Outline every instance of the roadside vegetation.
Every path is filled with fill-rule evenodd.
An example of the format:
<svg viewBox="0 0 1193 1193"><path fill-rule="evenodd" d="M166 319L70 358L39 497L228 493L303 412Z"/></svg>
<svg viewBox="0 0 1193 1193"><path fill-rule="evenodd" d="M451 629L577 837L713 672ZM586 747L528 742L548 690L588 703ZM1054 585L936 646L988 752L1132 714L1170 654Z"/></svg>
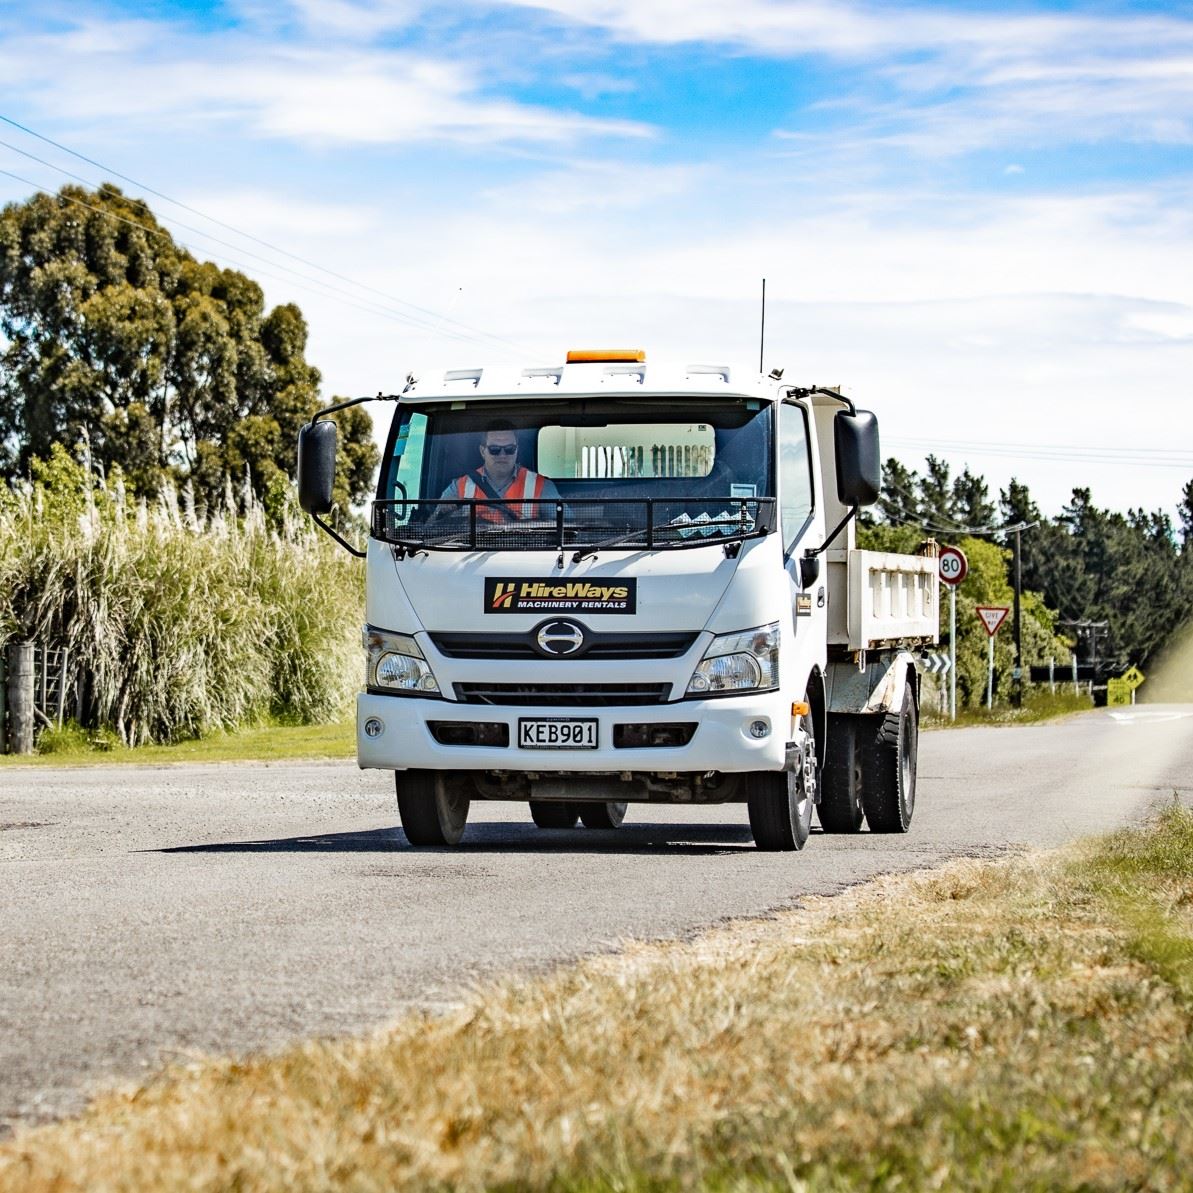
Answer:
<svg viewBox="0 0 1193 1193"><path fill-rule="evenodd" d="M1061 668L1069 661L1070 644L1083 664L1099 663L1099 682L1135 663L1150 676L1193 605L1193 479L1175 494L1177 525L1167 510L1117 512L1098 507L1089 488L1076 488L1058 516L1043 515L1025 485L1014 479L991 500L986 480L966 468L954 476L946 460L929 454L920 473L891 458L884 463L882 492L878 504L864 515L863 537L872 532L877 542L904 543L891 549L906 549L925 537L961 546L970 559L971 575L958 589L958 657L975 656L970 665L959 665L960 700L976 704L985 690L985 636L972 612L974 604L1009 605L1012 579L1011 536L1001 527L1024 526L1020 539L1024 606L1024 664L1044 664L1052 654ZM996 700L1009 689L1011 662L1009 626L996 637ZM1052 643L1043 651L1036 626L1065 639L1059 652ZM942 623L942 642L947 641L947 625Z"/></svg>
<svg viewBox="0 0 1193 1193"><path fill-rule="evenodd" d="M441 1017L412 1016L369 1039L308 1044L272 1057L203 1061L175 1068L144 1088L104 1096L79 1120L21 1133L0 1149L0 1190L45 1190L546 1189L1185 1189L1193 1159L1193 816L1174 804L1151 825L1053 853L962 861L930 873L888 878L765 920L730 926L685 943L641 945L539 978L483 989L459 1010Z"/></svg>
<svg viewBox="0 0 1193 1193"><path fill-rule="evenodd" d="M355 724L350 719L315 725L282 724L272 721L163 745L123 746L111 731L87 731L74 724L43 730L38 739L38 752L32 755L0 755L0 769L24 766L79 766L103 764L157 765L183 763L268 762L355 758Z"/></svg>
<svg viewBox="0 0 1193 1193"><path fill-rule="evenodd" d="M942 704L938 685L933 685L930 678L925 680L921 696L921 727L925 729L986 725L1018 725L1037 724L1092 709L1094 705L1087 691L1074 692L1071 686L1059 685L1054 693L1044 686L1025 685L1022 703L1019 708L1009 704L996 704L989 710L982 704L966 707L959 704L956 721L950 719L947 712L947 703Z"/></svg>
<svg viewBox="0 0 1193 1193"><path fill-rule="evenodd" d="M56 445L47 463L34 462L31 484L0 490L0 644L15 637L34 640L66 651L65 715L87 728L89 742L111 740L125 746L177 742L272 719L291 724L343 720L358 679L363 596L359 564L315 529L307 519L284 509L272 523L247 486L239 492L229 483L219 503L197 508L190 490L166 489L152 500L129 493L118 470L105 480Z"/></svg>

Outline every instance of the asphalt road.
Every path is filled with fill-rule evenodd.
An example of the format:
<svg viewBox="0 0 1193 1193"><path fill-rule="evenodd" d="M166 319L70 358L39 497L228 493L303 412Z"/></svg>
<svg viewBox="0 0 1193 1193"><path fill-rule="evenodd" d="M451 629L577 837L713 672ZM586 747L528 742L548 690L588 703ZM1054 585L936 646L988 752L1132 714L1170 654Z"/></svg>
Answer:
<svg viewBox="0 0 1193 1193"><path fill-rule="evenodd" d="M887 872L930 866L960 854L984 854L1024 845L1048 846L1136 818L1159 797L1193 799L1193 706L1097 712L1038 728L984 728L929 732L921 740L918 805L908 836L813 836L802 854L763 854L753 849L743 805L696 809L631 807L625 827L614 832L536 830L524 805L476 804L463 845L452 851L410 851L397 824L391 777L346 763L0 770L0 1130L76 1111L96 1085L144 1077L164 1062L194 1054L272 1048L297 1038L358 1032L384 1023L407 1006L449 1004L487 975L543 967L631 939L685 935L727 918L753 916Z"/></svg>

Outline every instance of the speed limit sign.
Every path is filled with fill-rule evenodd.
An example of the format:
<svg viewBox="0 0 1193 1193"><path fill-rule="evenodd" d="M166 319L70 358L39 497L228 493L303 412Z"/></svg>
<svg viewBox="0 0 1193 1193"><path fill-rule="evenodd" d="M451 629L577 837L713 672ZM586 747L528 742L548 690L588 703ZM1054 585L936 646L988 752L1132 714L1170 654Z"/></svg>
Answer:
<svg viewBox="0 0 1193 1193"><path fill-rule="evenodd" d="M940 581L948 586L958 586L965 578L968 571L968 564L965 554L958 548L951 546L943 546L940 551L938 562L938 570Z"/></svg>

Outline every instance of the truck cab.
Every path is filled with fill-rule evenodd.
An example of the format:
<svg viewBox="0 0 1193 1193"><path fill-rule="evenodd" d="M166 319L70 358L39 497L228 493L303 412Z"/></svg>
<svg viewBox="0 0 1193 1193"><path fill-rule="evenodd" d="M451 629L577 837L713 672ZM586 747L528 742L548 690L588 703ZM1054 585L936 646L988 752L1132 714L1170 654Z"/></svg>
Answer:
<svg viewBox="0 0 1193 1193"><path fill-rule="evenodd" d="M936 640L936 560L856 551L852 516L878 494L880 458L875 418L835 390L799 387L726 365L649 366L642 351L579 351L549 367L458 369L410 379L397 400L383 456L366 551L366 681L357 703L358 764L394 772L401 820L411 844L441 846L460 841L473 800L523 801L540 828L616 828L633 803L744 803L759 847L791 851L806 843L814 808L827 831L906 831L914 805L919 683L912 649ZM317 517L329 511L335 424L319 415L300 437L300 500Z"/></svg>

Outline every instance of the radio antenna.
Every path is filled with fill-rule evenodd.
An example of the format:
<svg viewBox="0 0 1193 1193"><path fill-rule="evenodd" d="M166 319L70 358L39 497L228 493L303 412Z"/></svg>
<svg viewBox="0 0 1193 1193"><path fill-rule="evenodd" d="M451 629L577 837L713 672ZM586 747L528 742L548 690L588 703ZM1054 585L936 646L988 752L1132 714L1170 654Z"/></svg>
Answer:
<svg viewBox="0 0 1193 1193"><path fill-rule="evenodd" d="M764 370L765 324L766 316L766 279L763 277L761 287L761 317L760 338L759 369L760 375Z"/></svg>

